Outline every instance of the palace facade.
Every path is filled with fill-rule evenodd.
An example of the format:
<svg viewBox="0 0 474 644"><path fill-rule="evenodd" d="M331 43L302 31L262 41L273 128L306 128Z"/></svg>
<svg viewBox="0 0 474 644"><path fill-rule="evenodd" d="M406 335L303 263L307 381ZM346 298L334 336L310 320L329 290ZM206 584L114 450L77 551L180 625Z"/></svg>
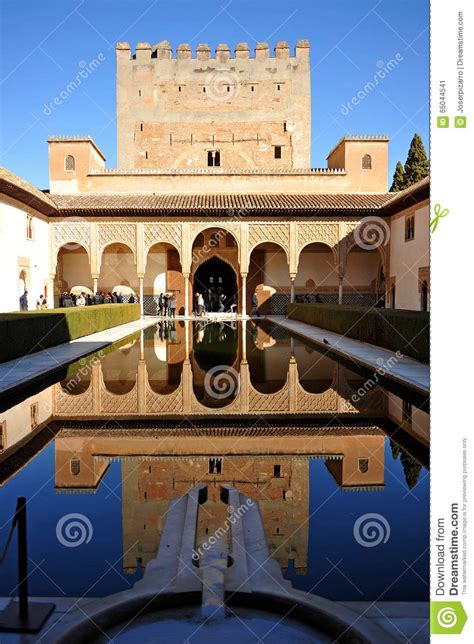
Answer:
<svg viewBox="0 0 474 644"><path fill-rule="evenodd" d="M256 292L263 312L284 313L288 301L317 294L322 301L427 310L429 298L429 179L398 193L388 193L388 137L381 135L345 135L328 154L326 168L310 168L311 130L309 41L299 40L292 54L287 43L280 40L271 56L268 44L259 43L252 55L246 42L238 44L232 54L228 46L220 43L212 57L209 45L199 45L194 55L189 45L179 45L175 56L167 40L155 45L140 42L133 53L127 43L117 43L117 124L118 168L106 168L104 154L90 136L52 136L48 138L50 189L42 192L4 168L0 173L4 290L2 310L18 310L20 295L25 288L29 289L31 309L40 293L46 294L49 307L57 306L59 294L65 290L110 291L139 294L143 312L156 314L158 294L167 291L176 295L178 314L191 315L195 293L218 284L244 317L249 313L251 294Z"/></svg>

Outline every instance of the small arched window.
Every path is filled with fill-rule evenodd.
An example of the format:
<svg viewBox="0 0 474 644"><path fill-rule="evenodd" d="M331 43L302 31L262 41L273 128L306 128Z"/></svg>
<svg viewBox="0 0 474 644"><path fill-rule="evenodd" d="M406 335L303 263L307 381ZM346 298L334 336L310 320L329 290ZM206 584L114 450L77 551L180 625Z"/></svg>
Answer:
<svg viewBox="0 0 474 644"><path fill-rule="evenodd" d="M75 159L72 155L68 155L65 159L65 170L68 171L75 171Z"/></svg>
<svg viewBox="0 0 474 644"><path fill-rule="evenodd" d="M72 458L70 461L70 470L72 475L76 476L80 474L81 466L81 464L80 459L76 458Z"/></svg>
<svg viewBox="0 0 474 644"><path fill-rule="evenodd" d="M372 168L372 158L369 154L365 154L362 158L361 165L362 169L365 170L371 170Z"/></svg>
<svg viewBox="0 0 474 644"><path fill-rule="evenodd" d="M364 474L368 472L369 462L370 461L366 458L359 458L358 461L358 468L360 472Z"/></svg>

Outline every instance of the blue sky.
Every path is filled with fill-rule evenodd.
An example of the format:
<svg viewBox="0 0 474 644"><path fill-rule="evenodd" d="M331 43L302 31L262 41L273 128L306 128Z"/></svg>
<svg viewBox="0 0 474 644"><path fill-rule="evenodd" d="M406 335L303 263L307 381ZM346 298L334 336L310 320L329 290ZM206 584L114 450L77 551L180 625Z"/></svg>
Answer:
<svg viewBox="0 0 474 644"><path fill-rule="evenodd" d="M292 48L299 37L311 40L312 90L312 166L325 167L327 153L343 134L386 134L390 136L390 176L398 159L405 160L410 141L415 131L421 135L428 151L429 120L429 0L99 0L2 0L0 66L2 114L0 163L42 189L48 187L47 135L91 134L105 154L108 168L116 165L115 95L115 41L128 41L133 48L139 41L157 42L167 38L175 48L180 42L189 42L194 49L201 42L208 42L213 50L219 42L227 42L232 50L237 42L247 41L252 48L256 41L268 41L272 49L278 40L286 39ZM63 103L46 115L45 108L76 76L83 66L99 56L104 60ZM392 59L397 60L391 71L350 110L342 108Z"/></svg>

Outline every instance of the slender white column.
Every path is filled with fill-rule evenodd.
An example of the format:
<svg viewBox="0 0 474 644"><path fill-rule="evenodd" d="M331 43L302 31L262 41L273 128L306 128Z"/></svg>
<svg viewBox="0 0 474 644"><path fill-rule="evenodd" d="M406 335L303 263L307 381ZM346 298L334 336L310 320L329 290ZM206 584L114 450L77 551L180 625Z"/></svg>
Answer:
<svg viewBox="0 0 474 644"><path fill-rule="evenodd" d="M343 277L339 277L339 284L338 303L341 304L342 304L343 298Z"/></svg>
<svg viewBox="0 0 474 644"><path fill-rule="evenodd" d="M93 276L93 290L94 296L97 291L98 289L98 276Z"/></svg>
<svg viewBox="0 0 474 644"><path fill-rule="evenodd" d="M143 276L139 278L139 290L140 308L141 316L143 316L144 312L143 292L143 288L144 280Z"/></svg>
<svg viewBox="0 0 474 644"><path fill-rule="evenodd" d="M293 303L294 303L295 299L295 277L291 277L291 283L290 298L290 302Z"/></svg>
<svg viewBox="0 0 474 644"><path fill-rule="evenodd" d="M189 273L183 273L185 285L184 287L185 291L185 317L189 317Z"/></svg>
<svg viewBox="0 0 474 644"><path fill-rule="evenodd" d="M242 285L242 317L247 317L246 306L247 292L246 287L247 283L246 285L247 274L245 273L241 273Z"/></svg>

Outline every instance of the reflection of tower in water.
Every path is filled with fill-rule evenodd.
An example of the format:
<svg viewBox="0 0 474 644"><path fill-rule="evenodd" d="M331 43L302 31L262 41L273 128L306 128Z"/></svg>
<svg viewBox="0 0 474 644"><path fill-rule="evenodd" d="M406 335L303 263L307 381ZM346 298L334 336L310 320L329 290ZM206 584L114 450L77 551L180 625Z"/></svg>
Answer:
<svg viewBox="0 0 474 644"><path fill-rule="evenodd" d="M309 460L305 458L294 458L286 456L226 457L211 456L168 459L144 460L138 464L135 460L122 462L122 492L124 571L134 573L137 561L144 565L156 555L168 507L168 501L182 496L199 483L208 483L208 498L199 511L196 548L217 532L221 526L228 526L228 506L221 501L221 485L231 485L237 487L243 494L258 501L264 525L270 552L283 569L287 568L289 559L293 560L295 571L304 573L307 566L309 495Z"/></svg>

